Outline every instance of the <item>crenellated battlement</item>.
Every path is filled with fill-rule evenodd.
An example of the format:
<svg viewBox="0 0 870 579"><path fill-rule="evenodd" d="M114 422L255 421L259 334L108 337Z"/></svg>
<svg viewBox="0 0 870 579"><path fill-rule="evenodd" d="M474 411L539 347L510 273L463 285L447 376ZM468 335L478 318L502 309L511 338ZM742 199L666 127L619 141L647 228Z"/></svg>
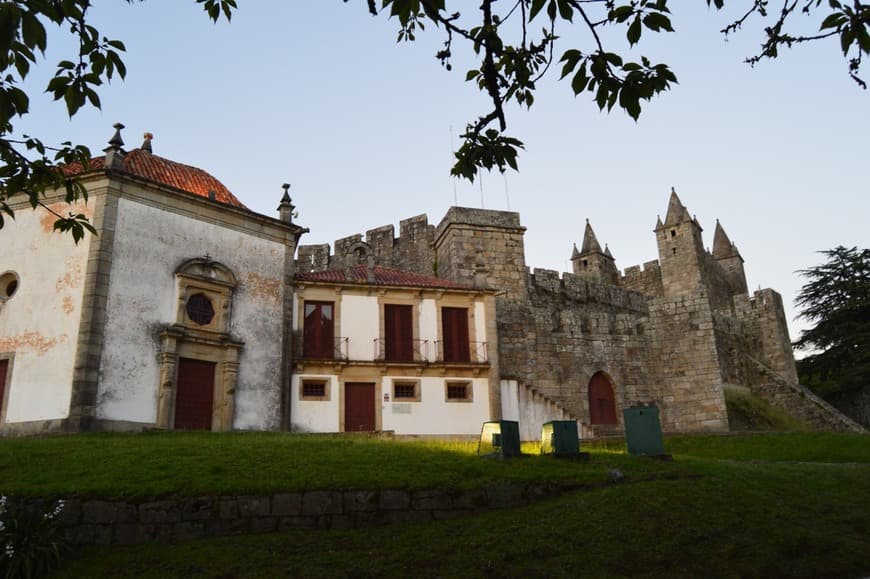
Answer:
<svg viewBox="0 0 870 579"><path fill-rule="evenodd" d="M642 267L637 265L625 268L624 272L619 278L619 285L627 289L651 296L660 297L663 295L661 266L658 260L653 260L644 263Z"/></svg>
<svg viewBox="0 0 870 579"><path fill-rule="evenodd" d="M395 236L395 227L390 224L367 230L364 237L358 233L338 239L333 244L334 250L331 254L329 244L309 245L299 245L297 257L297 271L304 272L320 271L342 267L349 264L366 263L371 257L377 265L422 273L430 275L434 272L433 251L432 246L435 228L429 224L427 215L423 214L399 221L399 235Z"/></svg>
<svg viewBox="0 0 870 579"><path fill-rule="evenodd" d="M535 268L532 273L528 273L528 287L530 294L540 292L559 295L563 299L577 303L591 303L614 308L624 311L643 313L647 311L647 297L641 293L611 284L594 281L585 276L566 272L561 274L554 270Z"/></svg>

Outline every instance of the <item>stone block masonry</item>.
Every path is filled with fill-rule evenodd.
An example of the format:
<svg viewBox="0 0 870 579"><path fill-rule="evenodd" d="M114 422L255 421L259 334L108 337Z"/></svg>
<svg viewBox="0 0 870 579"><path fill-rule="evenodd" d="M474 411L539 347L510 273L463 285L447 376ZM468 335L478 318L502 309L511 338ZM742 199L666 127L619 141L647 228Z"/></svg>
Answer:
<svg viewBox="0 0 870 579"><path fill-rule="evenodd" d="M581 422L585 430L596 435L620 434L623 408L641 403L657 404L664 432L728 430L723 386L736 385L782 394L765 396L788 412L817 416L817 405L809 403L800 413L795 409L805 397L791 395L797 379L781 297L773 289L747 294L742 257L717 221L713 254L704 249L701 226L672 191L665 221L659 219L655 231L658 259L627 268L622 276L566 273L527 267L524 252L524 229L516 212L451 207L436 228L429 225L425 215L402 221L400 237L394 237L392 225L370 230L335 242L335 256L330 257L328 245L299 248L299 271L339 267L361 249L379 265L434 275L454 281L497 290L496 307L500 380L515 384L518 392L528 390ZM594 376L604 376L612 388L617 424L592 425L590 383ZM600 248L590 235L577 259L590 258ZM512 411L535 422L543 418L528 409L517 408ZM541 424L523 425L523 432L540 432ZM814 424L829 429L834 422L814 420ZM599 252L601 259L614 260L610 254ZM763 373L752 357L766 369Z"/></svg>
<svg viewBox="0 0 870 579"><path fill-rule="evenodd" d="M207 496L137 502L90 499L67 499L58 521L63 533L71 543L78 545L93 544L101 545L183 541L220 536L265 533L295 529L355 528L415 521L427 521L467 516L491 509L518 507L584 486L579 484L503 482L479 489L457 490L428 489L420 490L387 489L383 490L318 490L258 495ZM45 511L48 503L45 499L26 499L24 508Z"/></svg>

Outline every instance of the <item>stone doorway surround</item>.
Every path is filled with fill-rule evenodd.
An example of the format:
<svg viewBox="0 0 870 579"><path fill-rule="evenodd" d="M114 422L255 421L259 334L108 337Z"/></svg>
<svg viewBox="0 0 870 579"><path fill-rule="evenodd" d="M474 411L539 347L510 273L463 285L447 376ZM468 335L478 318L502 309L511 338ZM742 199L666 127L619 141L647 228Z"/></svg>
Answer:
<svg viewBox="0 0 870 579"><path fill-rule="evenodd" d="M162 330L159 335L160 350L159 359L160 366L158 392L157 424L158 428L171 429L175 422L175 407L177 388L179 357L216 363L211 431L229 431L233 426L239 357L244 344L229 335L233 292L238 282L230 269L207 256L186 260L176 271L176 321Z"/></svg>

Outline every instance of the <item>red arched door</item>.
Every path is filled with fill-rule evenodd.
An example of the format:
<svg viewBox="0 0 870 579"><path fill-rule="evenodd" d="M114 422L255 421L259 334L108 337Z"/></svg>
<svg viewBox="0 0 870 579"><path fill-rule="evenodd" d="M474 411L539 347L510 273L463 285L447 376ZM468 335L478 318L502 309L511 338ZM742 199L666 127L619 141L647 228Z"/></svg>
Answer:
<svg viewBox="0 0 870 579"><path fill-rule="evenodd" d="M593 375L590 381L588 391L589 398L590 420L591 424L617 424L616 407L613 389L610 382L604 374L600 372Z"/></svg>

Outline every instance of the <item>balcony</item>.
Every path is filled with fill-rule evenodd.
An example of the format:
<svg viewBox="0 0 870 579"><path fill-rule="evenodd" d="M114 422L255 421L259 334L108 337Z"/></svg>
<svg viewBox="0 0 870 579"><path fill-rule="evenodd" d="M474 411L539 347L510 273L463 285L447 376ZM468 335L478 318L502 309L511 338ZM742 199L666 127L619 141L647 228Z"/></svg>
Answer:
<svg viewBox="0 0 870 579"><path fill-rule="evenodd" d="M465 348L460 348L457 352L456 348L448 347L445 351L444 341L435 341L435 362L440 363L469 363L480 364L488 362L487 349L487 342L468 342L467 352Z"/></svg>
<svg viewBox="0 0 870 579"><path fill-rule="evenodd" d="M392 362L425 363L429 361L429 353L428 340L413 339L411 340L389 340L378 338L373 340L373 356L375 361L382 362Z"/></svg>
<svg viewBox="0 0 870 579"><path fill-rule="evenodd" d="M303 341L302 336L297 334L294 348L296 357L299 358L313 360L329 360L348 361L349 338L345 337L333 337L331 349L328 344L305 345Z"/></svg>

